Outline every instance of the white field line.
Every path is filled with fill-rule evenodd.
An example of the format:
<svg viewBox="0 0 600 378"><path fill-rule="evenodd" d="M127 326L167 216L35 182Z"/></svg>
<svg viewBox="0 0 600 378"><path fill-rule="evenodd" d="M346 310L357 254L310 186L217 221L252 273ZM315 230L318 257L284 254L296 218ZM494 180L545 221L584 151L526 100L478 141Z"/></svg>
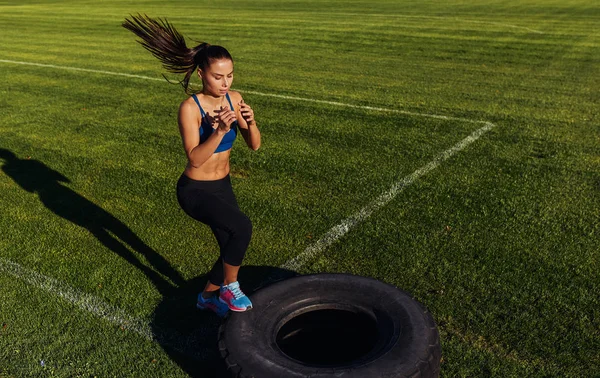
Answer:
<svg viewBox="0 0 600 378"><path fill-rule="evenodd" d="M466 20L462 20L456 19L457 21L474 23L489 24L503 26L512 28L525 30L533 33L540 34L546 34L545 32L538 30L526 27L509 24L497 22L486 21Z"/></svg>
<svg viewBox="0 0 600 378"><path fill-rule="evenodd" d="M443 16L433 16L411 15L393 15L383 14L367 13L363 14L353 13L336 13L336 15L351 15L355 16L359 15L365 17L369 17L402 18L409 18L430 19L453 20L460 23L469 23L488 24L502 26L516 29L520 29L524 30L538 34L546 34L545 32L527 27L504 23L492 21L486 21L466 19L459 18L455 17Z"/></svg>
<svg viewBox="0 0 600 378"><path fill-rule="evenodd" d="M0 58L0 62L4 63L33 66L49 68L60 69L65 70L85 72L102 74L109 75L121 76L134 78L157 81L164 81L164 78L155 78L139 75L107 71L102 70L88 69L75 67L54 65L50 64L46 64L31 62L18 61L1 59Z"/></svg>
<svg viewBox="0 0 600 378"><path fill-rule="evenodd" d="M274 94L239 89L240 92L261 96L278 98L290 100L303 101L359 109L374 111L385 112L439 119L451 121L452 120L473 123L483 123L483 121L477 121L470 119L432 114L411 112L394 109L356 105L338 102L299 97ZM19 61L0 59L1 63L17 64L65 70L84 72L126 77L140 79L156 81L165 81L165 78L156 78L139 75L108 71L56 65L31 62Z"/></svg>
<svg viewBox="0 0 600 378"><path fill-rule="evenodd" d="M1 271L26 282L31 285L56 295L77 307L106 320L116 325L133 331L150 341L154 339L153 333L149 326L143 320L131 317L121 310L104 302L96 297L76 290L55 279L25 268L18 264L0 257L0 271Z"/></svg>
<svg viewBox="0 0 600 378"><path fill-rule="evenodd" d="M454 120L472 123L484 123L483 127L477 130L454 146L440 154L430 162L393 185L391 189L381 195L373 202L335 226L321 238L299 255L280 266L286 269L297 270L304 264L341 238L359 223L365 220L376 211L391 201L397 194L410 185L420 177L437 168L440 164L478 139L485 133L495 127L494 123L463 118L403 111L399 110L349 104L344 103L249 91L239 91L256 95L300 101L312 102L374 111L387 112L447 120ZM97 298L74 290L54 279L26 269L15 263L0 258L0 271L4 271L33 285L50 292L54 293L82 309L92 313L115 324L125 326L149 340L156 340L160 339L143 320L130 317L121 310L103 302ZM109 71L27 62L0 59L0 62L76 71L121 76L146 80L161 81L165 79ZM169 344L183 346L185 350L189 349L189 340L179 336L173 335Z"/></svg>
<svg viewBox="0 0 600 378"><path fill-rule="evenodd" d="M103 301L95 296L78 291L55 279L26 268L16 263L0 257L0 271L59 297L77 307L97 317L105 320L123 329L132 331L150 341L156 341L163 345L168 345L183 353L202 360L207 351L192 344L193 339L201 339L202 334L209 332L207 328L199 328L189 337L185 337L173 330L164 330L152 327L145 320L130 316L122 310Z"/></svg>
<svg viewBox="0 0 600 378"><path fill-rule="evenodd" d="M396 113L405 115L416 116L439 119L451 121L458 121L472 123L485 123L485 121L481 121L464 118L432 114L412 112L394 109L357 105L338 102L322 100L299 97L258 92L247 90L239 90L240 92L263 96L273 97L278 98L291 100L311 102L351 108L374 111Z"/></svg>
<svg viewBox="0 0 600 378"><path fill-rule="evenodd" d="M323 236L313 244L308 247L299 255L291 259L279 267L289 270L297 271L307 262L315 257L350 231L355 226L369 217L376 211L383 207L396 197L399 193L409 186L419 178L438 167L441 163L477 140L484 134L493 128L496 125L490 122L480 121L486 124L468 136L452 147L436 156L433 160L397 182L386 192L381 195L372 202L331 229Z"/></svg>

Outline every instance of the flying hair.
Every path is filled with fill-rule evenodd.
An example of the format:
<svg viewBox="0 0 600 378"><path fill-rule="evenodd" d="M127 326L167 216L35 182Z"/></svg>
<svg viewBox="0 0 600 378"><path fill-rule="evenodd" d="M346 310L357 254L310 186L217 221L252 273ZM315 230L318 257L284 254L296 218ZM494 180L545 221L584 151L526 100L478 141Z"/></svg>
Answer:
<svg viewBox="0 0 600 378"><path fill-rule="evenodd" d="M205 42L202 43L193 48L188 48L184 37L165 19L154 19L144 15L139 14L136 16L130 15L130 19L126 18L122 25L125 28L131 31L141 39L137 41L139 43L162 63L163 67L169 72L177 74L185 74L184 78L179 82L187 93L189 93L189 82L196 68L204 69L211 64L213 60L226 59L233 61L232 57L226 49L220 46L211 45Z"/></svg>

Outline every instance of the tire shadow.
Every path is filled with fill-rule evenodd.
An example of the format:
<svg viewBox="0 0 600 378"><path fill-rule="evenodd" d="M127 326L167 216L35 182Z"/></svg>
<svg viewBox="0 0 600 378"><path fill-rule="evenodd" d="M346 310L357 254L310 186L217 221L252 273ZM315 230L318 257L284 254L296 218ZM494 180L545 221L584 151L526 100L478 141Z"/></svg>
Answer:
<svg viewBox="0 0 600 378"><path fill-rule="evenodd" d="M192 377L212 377L216 378L227 377L226 367L219 353L217 344L218 330L223 320L211 312L198 310L195 306L197 296L206 283L207 276L203 275L188 281L169 295L164 297L156 308L151 326L158 341L167 354L188 374ZM277 281L297 276L295 272L279 268L267 266L249 266L243 265L240 270L239 279L243 291L251 297L254 292ZM250 311L260 311L260 309L253 309Z"/></svg>

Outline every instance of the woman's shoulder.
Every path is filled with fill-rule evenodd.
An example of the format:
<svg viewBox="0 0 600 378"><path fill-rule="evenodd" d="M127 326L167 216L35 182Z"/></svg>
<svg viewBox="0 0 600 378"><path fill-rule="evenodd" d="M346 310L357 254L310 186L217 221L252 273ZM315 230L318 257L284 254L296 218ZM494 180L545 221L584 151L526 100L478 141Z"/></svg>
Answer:
<svg viewBox="0 0 600 378"><path fill-rule="evenodd" d="M196 106L197 108L196 101L194 98L195 95L197 99L200 96L197 94L193 94L188 97L181 102L180 107L185 107Z"/></svg>
<svg viewBox="0 0 600 378"><path fill-rule="evenodd" d="M199 110L197 105L193 97L194 96L189 96L189 97L182 101L179 108L180 110L181 111L195 113L199 113Z"/></svg>

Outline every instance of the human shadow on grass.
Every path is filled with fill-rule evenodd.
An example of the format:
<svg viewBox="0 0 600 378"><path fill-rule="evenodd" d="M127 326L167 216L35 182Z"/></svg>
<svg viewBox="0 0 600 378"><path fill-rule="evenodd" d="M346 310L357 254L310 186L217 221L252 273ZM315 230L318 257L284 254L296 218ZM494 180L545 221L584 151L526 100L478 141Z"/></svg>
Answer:
<svg viewBox="0 0 600 378"><path fill-rule="evenodd" d="M40 200L46 207L57 215L73 223L86 229L96 237L98 241L144 273L162 293L166 291L172 286L162 278L161 274L168 278L177 285L181 285L185 282L181 275L159 254L147 245L121 221L100 207L63 184L70 182L68 178L39 161L30 159L20 159L12 152L6 149L0 148L0 162L4 160L2 170L26 191L37 194ZM129 248L142 255L152 267L151 268L142 263Z"/></svg>
<svg viewBox="0 0 600 378"><path fill-rule="evenodd" d="M204 286L207 279L206 275L186 281L163 257L147 245L121 221L103 209L63 184L69 182L68 178L37 160L20 159L12 152L6 149L0 148L1 170L26 191L37 194L43 204L57 215L87 229L105 246L144 273L162 295L162 300L156 308L150 325L155 339L170 357L175 362L188 374L193 377L226 377L226 370L217 350L217 333L222 320L212 313L199 311L195 306L197 296ZM239 278L245 292L250 295L261 287L276 281L295 276L295 272L267 266L243 266L240 271ZM129 248L143 256L151 267L143 264Z"/></svg>

